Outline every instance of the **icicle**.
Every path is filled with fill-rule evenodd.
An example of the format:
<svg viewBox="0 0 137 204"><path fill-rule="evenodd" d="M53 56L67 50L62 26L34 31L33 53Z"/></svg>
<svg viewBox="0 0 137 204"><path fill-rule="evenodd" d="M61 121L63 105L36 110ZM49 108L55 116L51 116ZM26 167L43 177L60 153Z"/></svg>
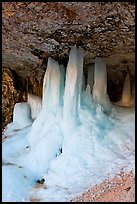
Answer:
<svg viewBox="0 0 137 204"><path fill-rule="evenodd" d="M95 62L94 79L93 94L93 98L96 103L100 104L103 108L104 112L109 113L111 111L112 107L111 103L107 94L107 78L106 65L103 59L99 57L96 57Z"/></svg>
<svg viewBox="0 0 137 204"><path fill-rule="evenodd" d="M65 69L64 65L60 65L60 75L61 73L60 78L60 105L63 106L64 90L65 88Z"/></svg>
<svg viewBox="0 0 137 204"><path fill-rule="evenodd" d="M122 104L124 105L125 104L126 105L130 104L131 96L131 92L130 81L130 77L129 73L127 73L124 84L124 86L122 94Z"/></svg>
<svg viewBox="0 0 137 204"><path fill-rule="evenodd" d="M39 113L41 109L42 101L41 97L37 96L33 94L28 93L28 100L27 100L30 105L31 109L31 117L32 119L36 119L38 114Z"/></svg>
<svg viewBox="0 0 137 204"><path fill-rule="evenodd" d="M94 78L94 64L90 64L92 65L88 66L88 77L87 84L91 85L90 86L91 94L93 90Z"/></svg>
<svg viewBox="0 0 137 204"><path fill-rule="evenodd" d="M79 49L77 50L76 46L73 46L70 52L68 66L67 64L66 79L65 84L64 103L64 111L63 115L64 121L67 125L72 118L77 118L78 116L78 102L80 105L80 97L82 85L83 66L83 60L82 51Z"/></svg>

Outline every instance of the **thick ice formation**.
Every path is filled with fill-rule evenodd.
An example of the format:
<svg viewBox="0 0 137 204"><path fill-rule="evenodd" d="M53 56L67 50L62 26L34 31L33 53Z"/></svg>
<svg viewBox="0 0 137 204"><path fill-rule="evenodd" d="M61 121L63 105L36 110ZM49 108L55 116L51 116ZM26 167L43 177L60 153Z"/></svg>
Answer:
<svg viewBox="0 0 137 204"><path fill-rule="evenodd" d="M27 102L28 102L31 108L31 117L33 120L36 119L41 109L42 104L42 100L41 97L37 96L33 94L28 93L28 98Z"/></svg>
<svg viewBox="0 0 137 204"><path fill-rule="evenodd" d="M88 75L87 84L91 85L90 86L91 94L93 90L94 80L94 66L96 65L92 64L88 66Z"/></svg>
<svg viewBox="0 0 137 204"><path fill-rule="evenodd" d="M48 111L46 112L52 111L50 110L56 107L57 109L59 105L60 93L60 70L58 62L49 57L48 62L47 69L44 77L43 88L43 95L42 108L44 108Z"/></svg>
<svg viewBox="0 0 137 204"><path fill-rule="evenodd" d="M107 94L107 78L106 65L103 59L99 57L96 57L95 62L94 79L93 94L93 98L96 103L101 105L105 113L110 113L111 109L112 109L112 107L111 103Z"/></svg>
<svg viewBox="0 0 137 204"><path fill-rule="evenodd" d="M33 124L30 132L28 136L29 140L31 145L35 144L40 140L43 135L43 129L46 131L44 132L48 131L48 124L53 122L52 119L55 116L52 116L52 112L59 109L60 90L60 70L59 65L56 61L51 58L48 59L47 69L44 77L43 84L43 92L42 105L41 110ZM48 118L48 114L50 115ZM47 125L46 127L44 126Z"/></svg>
<svg viewBox="0 0 137 204"><path fill-rule="evenodd" d="M60 105L63 106L64 101L64 97L63 99L64 96L65 84L65 69L64 65L60 65L60 97L59 102L60 100Z"/></svg>
<svg viewBox="0 0 137 204"><path fill-rule="evenodd" d="M68 66L67 64L66 77L65 85L64 100L63 119L65 125L67 126L69 122L70 125L76 123L74 122L78 117L78 109L80 108L81 92L82 86L83 68L83 54L81 50L76 48L76 46L73 46L70 52Z"/></svg>
<svg viewBox="0 0 137 204"><path fill-rule="evenodd" d="M106 179L109 173L113 176L123 167L127 170L134 169L134 111L127 113L119 108L117 113L117 118L113 117L110 113L112 106L107 95L107 81L106 66L102 58L96 58L94 76L93 97L92 97L90 84L87 84L86 89L81 87L87 83L82 84L83 72L83 55L82 51L74 46L70 52L69 60L65 77L65 68L49 57L46 73L44 77L43 86L42 104L41 109L33 123L32 126L28 126L32 121L30 115L30 107L28 103L21 103L21 105L16 105L14 109L14 115L13 122L15 129L24 127L3 142L3 162L5 166L7 162L22 168L13 168L7 170L8 166L3 168L5 179L7 171L11 175L10 178L14 175L20 182L15 182L16 188L13 185L13 178L7 184L3 184L4 188L4 200L19 201L25 197L30 202L27 190L30 192L31 182L40 179L45 178L48 189L41 188L38 196L43 197L43 201L68 201L71 196L75 196L91 185L101 182ZM32 100L34 109L37 109L37 100ZM18 188L23 183L24 189L26 185L26 191ZM24 176L28 175L29 180L25 182ZM8 196L8 200L6 197L7 192L11 192ZM18 197L13 195L19 193ZM29 175L34 175L31 179ZM37 196L35 191L33 196ZM7 130L11 131L9 126ZM25 170L27 174L24 174Z"/></svg>
<svg viewBox="0 0 137 204"><path fill-rule="evenodd" d="M59 123L60 119L60 81L60 79L61 81L59 64L54 60L50 58L49 57L48 62L47 69L44 77L43 86L43 94L41 111L39 113L36 119L33 123L30 131L27 136L29 142L28 146L29 152L24 161L24 165L28 168L33 168L34 172L36 173L37 177L44 176L44 174L48 168L49 166L50 161L60 153L60 151L62 143L62 138L63 138ZM62 80L62 84L63 86L63 82ZM43 147L44 144L44 149Z"/></svg>
<svg viewBox="0 0 137 204"><path fill-rule="evenodd" d="M12 131L15 130L21 129L32 124L33 120L31 118L31 114L30 105L26 102L22 102L20 103L16 103L14 107L13 114L13 122L7 125L7 126L6 130L4 134L6 135L7 133Z"/></svg>
<svg viewBox="0 0 137 204"><path fill-rule="evenodd" d="M130 75L131 74L127 73L124 84L124 86L122 94L122 104L125 105L129 105L131 101L131 92L130 79Z"/></svg>

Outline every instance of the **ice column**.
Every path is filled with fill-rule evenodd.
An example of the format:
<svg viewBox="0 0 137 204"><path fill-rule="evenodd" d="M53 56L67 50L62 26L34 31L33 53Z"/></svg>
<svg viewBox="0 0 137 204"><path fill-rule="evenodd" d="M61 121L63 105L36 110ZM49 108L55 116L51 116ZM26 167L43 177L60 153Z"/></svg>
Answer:
<svg viewBox="0 0 137 204"><path fill-rule="evenodd" d="M63 101L64 96L65 82L65 69L64 65L60 65L60 97L59 102L60 100L60 105L63 106L63 103L64 99Z"/></svg>
<svg viewBox="0 0 137 204"><path fill-rule="evenodd" d="M33 94L28 93L28 100L27 100L30 105L31 109L31 117L32 119L36 119L37 116L41 109L42 101L41 97L37 96Z"/></svg>
<svg viewBox="0 0 137 204"><path fill-rule="evenodd" d="M48 62L47 69L44 77L43 86L43 95L42 104L42 108L44 108L48 111L50 111L53 107L58 106L59 106L60 84L60 70L58 62L49 57Z"/></svg>
<svg viewBox="0 0 137 204"><path fill-rule="evenodd" d="M93 98L95 102L101 105L104 111L104 112L109 113L112 107L111 103L107 94L107 78L106 65L103 59L99 57L96 57L95 62L94 79L93 94Z"/></svg>
<svg viewBox="0 0 137 204"><path fill-rule="evenodd" d="M83 82L83 53L80 47L79 49L78 47L77 52L77 56L78 70L78 111L80 111L81 101L81 94Z"/></svg>
<svg viewBox="0 0 137 204"><path fill-rule="evenodd" d="M93 90L94 78L94 64L92 64L88 66L88 75L87 84L91 85L90 86L91 94Z"/></svg>
<svg viewBox="0 0 137 204"><path fill-rule="evenodd" d="M48 59L47 69L44 77L43 84L43 91L42 106L41 110L33 124L30 132L28 136L29 141L31 145L34 144L36 144L43 136L43 131L45 131L46 132L50 125L49 123L52 123L49 118L48 115L50 113L56 111L57 113L59 105L60 86L60 70L59 65L56 61L51 58ZM46 123L46 127L45 125Z"/></svg>
<svg viewBox="0 0 137 204"><path fill-rule="evenodd" d="M130 81L130 77L129 73L127 73L124 84L124 86L122 94L122 104L123 104L127 105L130 104L131 96L131 92Z"/></svg>
<svg viewBox="0 0 137 204"><path fill-rule="evenodd" d="M83 57L82 52L81 50L76 48L76 46L72 47L72 48L70 52L68 66L67 64L66 79L65 83L64 102L64 108L63 115L64 123L69 124L67 123L71 123L72 119L73 117L73 119L78 117L78 107L80 104L80 97L82 85L83 66Z"/></svg>

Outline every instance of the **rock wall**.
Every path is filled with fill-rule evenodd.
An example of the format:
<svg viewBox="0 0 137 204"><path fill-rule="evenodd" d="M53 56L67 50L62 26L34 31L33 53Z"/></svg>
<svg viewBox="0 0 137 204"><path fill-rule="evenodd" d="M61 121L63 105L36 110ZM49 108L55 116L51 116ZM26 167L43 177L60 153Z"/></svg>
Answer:
<svg viewBox="0 0 137 204"><path fill-rule="evenodd" d="M15 103L27 101L27 93L32 93L36 95L41 96L42 91L42 87L41 83L38 82L37 79L33 78L29 78L25 79L17 75L9 69L7 68L3 68L2 71L2 131L8 123L12 122L13 110Z"/></svg>
<svg viewBox="0 0 137 204"><path fill-rule="evenodd" d="M112 101L116 101L120 99L123 87L125 75L126 71L130 72L132 82L135 82L135 2L2 2L2 66L4 69L2 86L4 91L1 93L3 94L2 101L3 123L6 124L11 120L11 114L14 102L26 100L26 92L32 93L41 96L43 78L46 68L49 55L60 63L67 65L70 48L75 44L82 47L84 51L84 71L87 76L87 68L90 63L93 63L96 56L101 56L105 58L107 66L108 80L108 93ZM5 67L10 69L5 69Z"/></svg>

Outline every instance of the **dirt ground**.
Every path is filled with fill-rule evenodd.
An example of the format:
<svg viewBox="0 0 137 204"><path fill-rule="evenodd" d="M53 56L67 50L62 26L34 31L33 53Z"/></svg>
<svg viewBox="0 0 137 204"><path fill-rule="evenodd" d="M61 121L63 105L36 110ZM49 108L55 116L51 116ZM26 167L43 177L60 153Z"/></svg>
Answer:
<svg viewBox="0 0 137 204"><path fill-rule="evenodd" d="M96 185L85 192L81 195L70 201L71 202L135 202L135 177L132 171L128 174L123 173L125 172L120 172L114 179L110 180L106 180L102 183L100 185Z"/></svg>

